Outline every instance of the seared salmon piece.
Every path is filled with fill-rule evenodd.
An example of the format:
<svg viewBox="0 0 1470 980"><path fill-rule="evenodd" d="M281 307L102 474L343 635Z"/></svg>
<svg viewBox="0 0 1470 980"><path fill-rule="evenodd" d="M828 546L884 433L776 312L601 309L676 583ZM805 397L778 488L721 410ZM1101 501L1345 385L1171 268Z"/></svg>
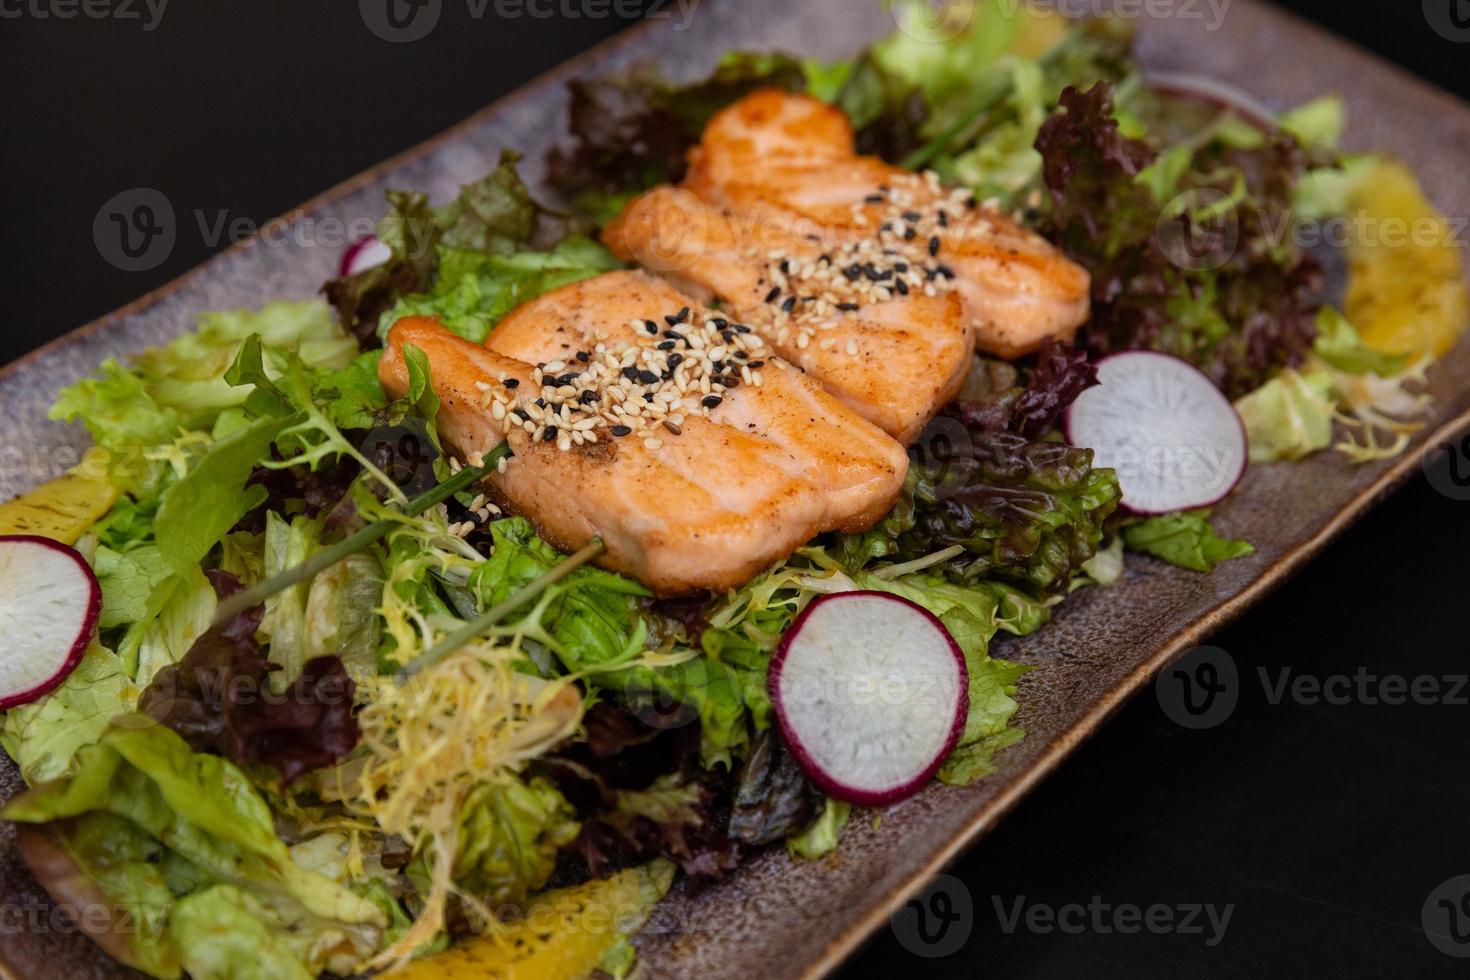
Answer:
<svg viewBox="0 0 1470 980"><path fill-rule="evenodd" d="M568 551L600 534L608 548L600 563L638 579L662 595L734 588L823 531L865 529L888 512L903 484L908 461L901 447L791 367L780 368L753 333L739 335L728 322L691 304L669 286L641 273L612 273L553 291L517 309L498 325L485 348L459 338L427 318L405 318L391 329L379 373L387 390L398 394L408 387L403 344L425 350L440 401L439 432L462 455L484 454L507 437L516 456L488 481L493 495L513 512L527 515L547 539Z"/></svg>
<svg viewBox="0 0 1470 980"><path fill-rule="evenodd" d="M774 357L745 352L743 368L728 373L736 384L720 394L718 405L708 410L708 418L769 439L786 448L822 490L828 507L819 530L855 531L869 527L890 510L907 472L907 457L902 447L881 430L852 411L809 377ZM592 351L596 344L634 343L647 337L645 321L652 309L657 326L668 328L657 311L673 313L690 306L690 300L665 282L643 272L613 272L563 287L517 309L500 322L487 341L492 349L526 362L575 361L575 351ZM689 310L692 318L714 317L710 310ZM761 385L752 383L758 371Z"/></svg>
<svg viewBox="0 0 1470 980"><path fill-rule="evenodd" d="M681 187L707 210L695 223L730 225L760 273L772 249L766 242L791 236L823 248L874 241L902 252L910 264L927 266L928 283L959 294L964 303L963 318L980 349L1010 359L1035 350L1048 338L1070 339L1089 313L1089 275L1037 235L996 210L979 205L966 192L946 190L932 174L916 174L855 153L852 129L842 112L808 96L767 89L748 96L714 116L690 159L690 171ZM635 201L603 235L611 248L628 258L666 260L672 237L659 226L666 220L687 228L696 204L659 192ZM737 301L718 287L732 275L711 266L731 260L723 253L695 259L693 247L676 249L684 265L668 269L686 282ZM740 315L755 318L742 304ZM685 214L670 212L677 203Z"/></svg>
<svg viewBox="0 0 1470 980"><path fill-rule="evenodd" d="M830 246L813 227L784 220L763 220L739 209L710 207L683 188L664 187L644 195L602 233L612 250L657 272L694 297L723 299L734 313L754 327L782 357L811 374L851 408L901 442L912 442L931 418L958 392L971 363L973 344L959 296L925 289L915 273L909 293L855 293L843 270L859 262L858 256ZM861 264L885 261L882 255L864 257ZM889 258L887 286L897 282ZM864 272L863 285L876 285Z"/></svg>

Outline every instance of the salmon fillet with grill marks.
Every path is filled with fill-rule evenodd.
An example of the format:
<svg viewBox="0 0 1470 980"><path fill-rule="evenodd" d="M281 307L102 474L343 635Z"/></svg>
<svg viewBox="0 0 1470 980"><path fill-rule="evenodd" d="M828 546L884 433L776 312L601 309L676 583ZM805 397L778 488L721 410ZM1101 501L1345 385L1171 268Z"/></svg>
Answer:
<svg viewBox="0 0 1470 980"><path fill-rule="evenodd" d="M735 588L826 529L859 530L888 512L903 483L907 462L903 449L791 368L783 371L767 356L759 369L761 385L741 383L725 366L704 374L737 383L696 385L682 397L665 402L721 342L697 352L685 341L661 352L666 316L674 316L689 303L667 286L639 273L613 273L554 291L514 311L495 331L487 348L457 337L429 318L407 317L391 329L379 373L387 390L400 395L409 385L402 347L410 343L426 352L440 399L439 429L446 442L463 456L486 453L507 438L516 457L487 481L492 494L513 512L525 514L548 540L567 552L600 535L608 548L599 563L639 579L660 595ZM702 331L706 310L689 310L676 333L685 337ZM640 373L665 366L671 353L692 364L666 378ZM632 320L656 322L657 335L629 326ZM737 360L721 350L721 366Z"/></svg>
<svg viewBox="0 0 1470 980"><path fill-rule="evenodd" d="M680 188L659 188L631 202L621 217L604 230L604 240L622 257L635 259L688 287L726 298L742 316L756 320L769 309L762 301L777 283L770 262L773 253L790 250L809 260L864 241L899 250L912 265L927 264L926 281L962 300L961 318L981 350L1010 359L1033 351L1049 338L1070 339L1089 313L1089 275L1040 237L997 211L977 205L966 193L947 190L932 176L908 172L873 157L856 156L852 129L842 112L808 96L768 90L751 94L713 117L692 157L689 173ZM932 316L915 312L915 328L933 329ZM857 318L871 315L866 303Z"/></svg>

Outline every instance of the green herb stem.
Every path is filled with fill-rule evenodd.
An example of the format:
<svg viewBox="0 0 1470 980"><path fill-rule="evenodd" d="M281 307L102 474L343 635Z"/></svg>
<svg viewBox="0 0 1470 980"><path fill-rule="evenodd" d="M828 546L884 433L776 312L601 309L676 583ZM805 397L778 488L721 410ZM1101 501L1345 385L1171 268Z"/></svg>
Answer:
<svg viewBox="0 0 1470 980"><path fill-rule="evenodd" d="M536 598L548 588L580 566L602 554L606 550L602 538L593 538L588 544L536 579L530 582L474 620L452 633L399 671L398 679L402 680L436 663L482 634L519 607Z"/></svg>
<svg viewBox="0 0 1470 980"><path fill-rule="evenodd" d="M399 523L392 519L383 519L368 525L341 541L323 548L304 561L222 601L217 608L213 623L220 624L262 603L269 597L311 578L344 559L369 547L386 536ZM509 445L503 442L485 457L483 466L466 468L407 503L403 510L405 516L416 516L467 488L494 469L499 459L509 454Z"/></svg>

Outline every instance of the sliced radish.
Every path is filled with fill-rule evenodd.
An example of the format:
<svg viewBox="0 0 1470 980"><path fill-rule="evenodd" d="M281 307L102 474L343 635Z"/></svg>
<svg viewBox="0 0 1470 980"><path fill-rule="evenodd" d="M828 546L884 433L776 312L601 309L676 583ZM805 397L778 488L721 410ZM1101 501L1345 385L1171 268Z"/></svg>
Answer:
<svg viewBox="0 0 1470 980"><path fill-rule="evenodd" d="M860 805L883 805L914 794L931 779L964 730L968 711L968 677L963 654L943 625L927 610L902 597L879 591L850 591L815 599L788 629L772 660L768 682L778 721L795 757L811 779L831 797Z"/></svg>
<svg viewBox="0 0 1470 980"><path fill-rule="evenodd" d="M1247 465L1246 430L1233 406L1203 373L1179 358L1151 351L1131 351L1104 358L1097 366L1099 384L1082 392L1067 411L1066 432L1069 444L1094 450L1096 465L1117 470L1124 508L1140 514L1159 514L1211 505L1226 496L1239 481Z"/></svg>
<svg viewBox="0 0 1470 980"><path fill-rule="evenodd" d="M386 263L392 256L391 248L373 235L369 235L349 246L342 259L339 276L346 278L368 269Z"/></svg>
<svg viewBox="0 0 1470 980"><path fill-rule="evenodd" d="M1146 79L1149 86L1162 94L1199 101L1234 111L1242 119L1261 130L1269 131L1275 128L1275 113L1256 98L1238 88L1216 79L1200 75L1184 73L1157 72L1148 74Z"/></svg>
<svg viewBox="0 0 1470 980"><path fill-rule="evenodd" d="M101 589L89 565L75 549L48 538L26 536L0 536L0 638L0 710L35 701L61 683L78 664L90 641L101 611Z"/></svg>

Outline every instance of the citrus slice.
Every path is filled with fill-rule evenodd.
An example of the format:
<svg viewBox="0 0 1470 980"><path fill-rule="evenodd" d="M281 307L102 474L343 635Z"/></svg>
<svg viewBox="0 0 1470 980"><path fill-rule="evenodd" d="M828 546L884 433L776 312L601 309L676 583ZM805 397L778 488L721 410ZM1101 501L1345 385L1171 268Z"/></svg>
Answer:
<svg viewBox="0 0 1470 980"><path fill-rule="evenodd" d="M517 980L564 980L586 976L603 967L605 955L641 926L673 880L673 866L665 861L657 861L601 879L543 893L528 904L524 916L484 935L460 940L445 952L409 963L391 975L397 980L496 980L513 977Z"/></svg>
<svg viewBox="0 0 1470 980"><path fill-rule="evenodd" d="M1384 159L1354 187L1349 199L1350 212L1361 224L1348 247L1349 277L1344 312L1368 347L1385 353L1440 356L1447 352L1470 322L1470 292L1466 286L1464 262L1464 228L1448 222L1427 199L1413 172L1400 161Z"/></svg>
<svg viewBox="0 0 1470 980"><path fill-rule="evenodd" d="M40 536L72 545L98 520L107 513L118 498L119 492L107 477L103 466L87 465L75 468L62 476L0 506L0 534L16 534Z"/></svg>

